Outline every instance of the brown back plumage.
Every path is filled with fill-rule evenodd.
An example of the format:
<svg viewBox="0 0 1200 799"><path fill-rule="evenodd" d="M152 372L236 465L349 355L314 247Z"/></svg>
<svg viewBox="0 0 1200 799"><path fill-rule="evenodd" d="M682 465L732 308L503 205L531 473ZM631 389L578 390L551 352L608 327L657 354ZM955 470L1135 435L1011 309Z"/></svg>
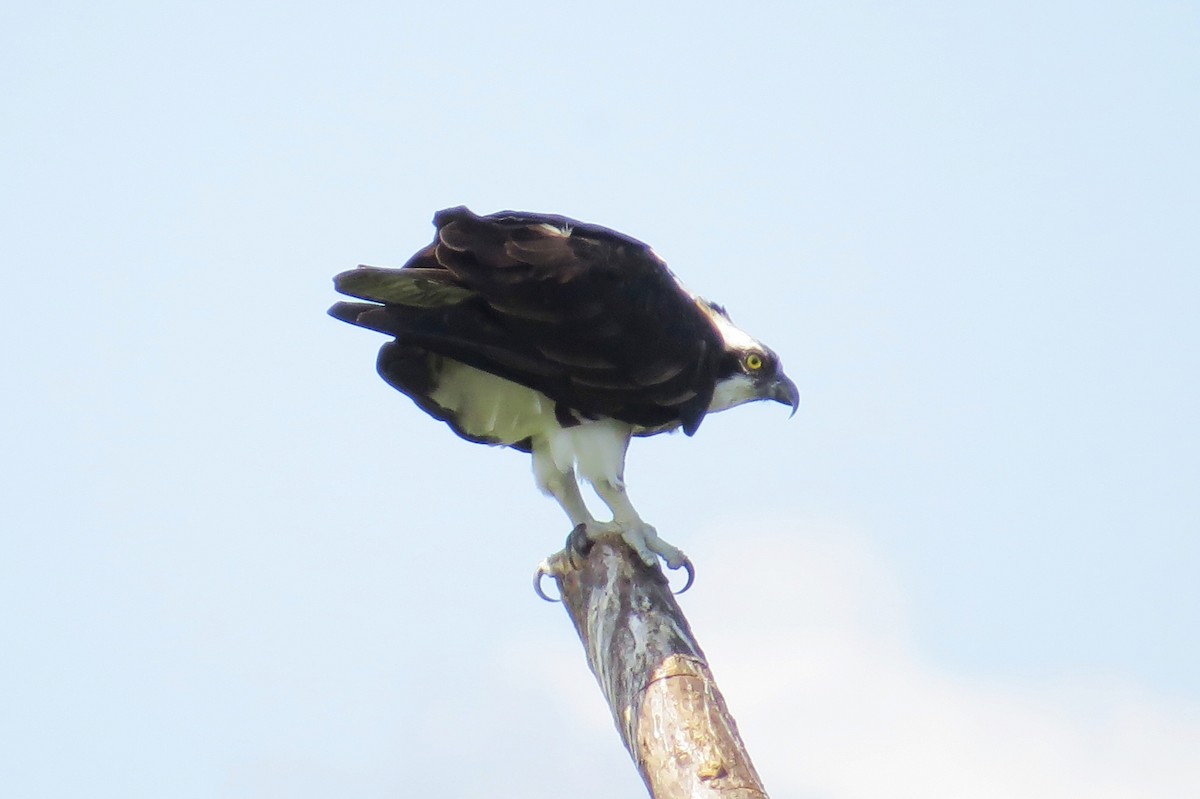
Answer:
<svg viewBox="0 0 1200 799"><path fill-rule="evenodd" d="M338 275L334 282L340 292L372 302L339 303L329 310L337 318L396 337L396 343L382 349L378 366L383 377L440 419L427 398L439 357L453 359L534 389L586 417L614 417L649 431L681 425L689 435L695 431L708 408L723 353L720 337L711 321L647 245L605 228L556 216L509 212L478 216L459 206L435 214L435 242L417 252L402 269L361 268Z"/></svg>

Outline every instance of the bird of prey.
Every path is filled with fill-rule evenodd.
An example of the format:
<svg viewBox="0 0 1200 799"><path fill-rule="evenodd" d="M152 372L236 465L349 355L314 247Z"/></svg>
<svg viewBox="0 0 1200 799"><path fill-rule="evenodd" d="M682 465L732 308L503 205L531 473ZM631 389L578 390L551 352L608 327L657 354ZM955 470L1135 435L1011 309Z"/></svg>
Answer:
<svg viewBox="0 0 1200 799"><path fill-rule="evenodd" d="M329 311L335 318L394 337L380 349L376 366L383 379L466 440L531 452L537 486L558 501L574 526L583 525L589 538L618 533L650 567L661 557L670 568L691 567L682 551L660 538L633 508L625 488L624 461L631 438L681 429L691 437L707 414L755 400L773 400L797 408L800 396L772 350L734 325L724 308L689 292L648 245L616 231L560 216L508 211L482 216L458 206L435 214L435 239L399 269L362 266L335 276L336 290L365 302L338 302ZM577 477L589 482L612 513L612 521L597 521L584 503Z"/></svg>

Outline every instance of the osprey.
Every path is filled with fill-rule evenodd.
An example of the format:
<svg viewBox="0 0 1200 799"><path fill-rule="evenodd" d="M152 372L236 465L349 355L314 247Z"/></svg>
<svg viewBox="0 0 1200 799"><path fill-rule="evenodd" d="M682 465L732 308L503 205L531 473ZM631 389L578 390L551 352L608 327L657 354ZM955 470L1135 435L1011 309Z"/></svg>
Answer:
<svg viewBox="0 0 1200 799"><path fill-rule="evenodd" d="M333 278L338 292L369 302L338 302L328 311L335 318L394 337L378 353L377 368L383 379L466 440L531 452L536 485L559 502L573 526L584 525L589 538L618 533L650 567L660 555L671 568L691 567L682 551L663 540L636 512L625 490L624 463L630 439L680 429L693 436L706 415L754 400L776 400L796 410L800 396L773 351L734 325L723 308L689 292L648 245L612 230L559 216L506 211L482 217L458 206L435 214L435 240L398 269L361 266ZM583 501L576 475L589 482L614 515L610 523L596 520Z"/></svg>

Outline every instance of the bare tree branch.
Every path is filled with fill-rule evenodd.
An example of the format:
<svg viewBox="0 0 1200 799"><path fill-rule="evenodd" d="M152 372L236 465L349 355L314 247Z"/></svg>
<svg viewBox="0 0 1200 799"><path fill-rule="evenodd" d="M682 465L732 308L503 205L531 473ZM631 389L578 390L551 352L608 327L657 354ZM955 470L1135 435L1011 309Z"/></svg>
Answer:
<svg viewBox="0 0 1200 799"><path fill-rule="evenodd" d="M581 527L573 531L564 550L550 558L541 571L556 579L565 605L584 646L588 662L610 706L617 729L654 799L766 799L766 794L696 640L661 571L647 567L619 538L588 541Z"/></svg>

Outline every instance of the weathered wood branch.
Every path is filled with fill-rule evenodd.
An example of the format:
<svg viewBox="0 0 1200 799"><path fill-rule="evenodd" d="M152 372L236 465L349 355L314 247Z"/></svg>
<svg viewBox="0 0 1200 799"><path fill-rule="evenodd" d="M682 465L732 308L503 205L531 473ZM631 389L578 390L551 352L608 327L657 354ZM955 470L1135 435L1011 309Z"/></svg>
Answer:
<svg viewBox="0 0 1200 799"><path fill-rule="evenodd" d="M580 526L569 536L566 548L549 559L543 571L556 579L564 604L581 639L590 666L611 709L616 726L653 799L766 799L767 795L752 764L700 648L661 571L647 567L633 551L619 539L588 540Z"/></svg>

